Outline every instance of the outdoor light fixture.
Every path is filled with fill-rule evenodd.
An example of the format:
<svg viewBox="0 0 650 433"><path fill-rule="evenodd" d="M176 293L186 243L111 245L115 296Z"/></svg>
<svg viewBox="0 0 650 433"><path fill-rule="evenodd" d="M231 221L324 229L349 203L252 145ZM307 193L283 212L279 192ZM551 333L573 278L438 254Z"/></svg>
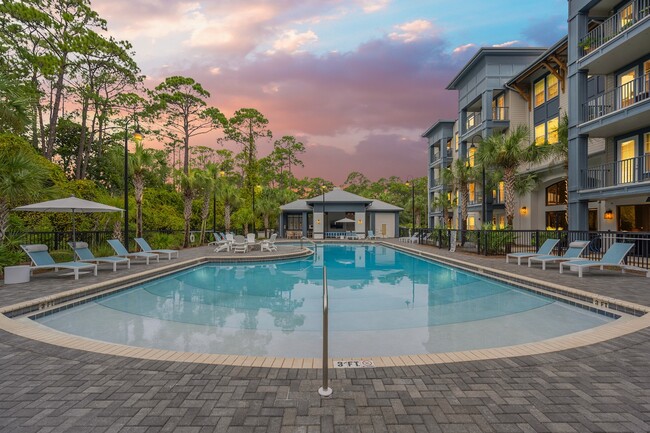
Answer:
<svg viewBox="0 0 650 433"><path fill-rule="evenodd" d="M608 220L612 220L614 218L613 211L609 209L604 213L604 219Z"/></svg>
<svg viewBox="0 0 650 433"><path fill-rule="evenodd" d="M520 214L523 216L527 215L528 211L526 206L522 206L520 210Z"/></svg>

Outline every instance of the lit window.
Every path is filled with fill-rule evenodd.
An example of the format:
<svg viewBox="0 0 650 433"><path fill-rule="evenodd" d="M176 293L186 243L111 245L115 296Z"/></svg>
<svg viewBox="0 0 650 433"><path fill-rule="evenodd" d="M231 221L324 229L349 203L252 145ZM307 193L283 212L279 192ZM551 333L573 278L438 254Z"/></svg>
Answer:
<svg viewBox="0 0 650 433"><path fill-rule="evenodd" d="M459 135L457 131L455 134L455 150L458 151L459 147Z"/></svg>
<svg viewBox="0 0 650 433"><path fill-rule="evenodd" d="M468 157L469 167L474 167L475 165L475 159L476 147L470 147L468 150Z"/></svg>
<svg viewBox="0 0 650 433"><path fill-rule="evenodd" d="M474 203L476 201L475 192L475 183L470 183L468 184L469 196L469 201L470 203Z"/></svg>
<svg viewBox="0 0 650 433"><path fill-rule="evenodd" d="M549 206L558 205L562 205L567 204L567 197L566 182L563 180L554 184L553 184L546 188L546 205Z"/></svg>
<svg viewBox="0 0 650 433"><path fill-rule="evenodd" d="M628 27L633 24L634 20L633 11L633 3L631 2L619 11L620 23L621 29L624 29Z"/></svg>
<svg viewBox="0 0 650 433"><path fill-rule="evenodd" d="M535 107L539 106L545 102L545 80L543 79L534 84L535 103Z"/></svg>
<svg viewBox="0 0 650 433"><path fill-rule="evenodd" d="M468 230L475 230L475 217L471 216L470 215L467 219L467 224Z"/></svg>
<svg viewBox="0 0 650 433"><path fill-rule="evenodd" d="M650 172L650 133L646 133L644 136L644 151L645 165L644 163L645 171L646 173Z"/></svg>
<svg viewBox="0 0 650 433"><path fill-rule="evenodd" d="M556 76L551 74L547 76L547 99L549 100L558 96L558 80Z"/></svg>
<svg viewBox="0 0 650 433"><path fill-rule="evenodd" d="M559 118L557 117L552 119L548 120L547 125L547 138L549 143L553 144L558 142L559 140L558 130L559 126Z"/></svg>
<svg viewBox="0 0 650 433"><path fill-rule="evenodd" d="M535 127L535 137L534 141L536 145L543 145L545 141L546 135L546 127L545 123L542 123L536 126Z"/></svg>
<svg viewBox="0 0 650 433"><path fill-rule="evenodd" d="M498 185L499 198L498 202L503 202L505 197L504 190L504 182L502 181L500 181Z"/></svg>
<svg viewBox="0 0 650 433"><path fill-rule="evenodd" d="M621 108L629 106L635 102L635 86L636 70L632 69L619 76L619 79L620 105Z"/></svg>

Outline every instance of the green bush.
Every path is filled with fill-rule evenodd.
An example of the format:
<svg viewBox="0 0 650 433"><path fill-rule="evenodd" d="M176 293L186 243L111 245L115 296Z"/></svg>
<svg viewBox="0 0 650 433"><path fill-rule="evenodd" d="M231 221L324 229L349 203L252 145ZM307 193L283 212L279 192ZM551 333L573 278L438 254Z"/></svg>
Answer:
<svg viewBox="0 0 650 433"><path fill-rule="evenodd" d="M510 252L512 246L517 239L517 235L512 231L499 229L495 224L485 224L482 226L481 237L481 249L484 253L487 247L487 254L506 254Z"/></svg>

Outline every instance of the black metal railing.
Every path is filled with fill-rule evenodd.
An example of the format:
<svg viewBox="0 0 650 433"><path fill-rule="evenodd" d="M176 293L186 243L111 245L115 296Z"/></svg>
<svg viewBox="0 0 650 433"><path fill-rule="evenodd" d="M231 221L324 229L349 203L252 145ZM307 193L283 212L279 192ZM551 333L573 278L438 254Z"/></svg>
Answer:
<svg viewBox="0 0 650 433"><path fill-rule="evenodd" d="M415 243L426 244L447 250L451 249L450 240L456 239L455 250L489 256L503 256L512 252L534 252L543 244L545 240L551 238L560 240L554 252L562 255L571 242L579 240L590 240L589 246L585 250L582 257L593 260L600 260L606 251L616 242L623 242L634 243L634 247L624 260L626 264L648 269L650 265L650 232L577 231L559 230L460 230L439 228L429 229L416 229L415 237ZM400 227L400 237L407 237L412 236L410 228Z"/></svg>
<svg viewBox="0 0 650 433"><path fill-rule="evenodd" d="M602 94L590 99L583 106L583 121L586 122L597 119L614 112L631 106L634 104L650 99L650 74L645 74Z"/></svg>
<svg viewBox="0 0 650 433"><path fill-rule="evenodd" d="M646 154L641 156L603 164L581 171L582 177L582 189L596 189L640 182L650 180L650 154Z"/></svg>
<svg viewBox="0 0 650 433"><path fill-rule="evenodd" d="M579 45L583 57L592 51L600 47L615 37L650 15L650 0L633 0L622 8L616 13L607 19L580 39Z"/></svg>

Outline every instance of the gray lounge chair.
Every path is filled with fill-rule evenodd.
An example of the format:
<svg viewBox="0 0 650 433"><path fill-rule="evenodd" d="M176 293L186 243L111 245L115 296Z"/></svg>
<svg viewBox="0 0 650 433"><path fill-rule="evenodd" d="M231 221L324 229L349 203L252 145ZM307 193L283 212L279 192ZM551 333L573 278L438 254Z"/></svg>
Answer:
<svg viewBox="0 0 650 433"><path fill-rule="evenodd" d="M73 250L76 256L81 262L85 262L98 264L103 263L111 263L113 266L113 272L117 271L116 270L117 263L126 263L128 268L130 269L130 259L123 257L112 256L108 257L95 257L91 250L88 248L88 244L85 242L67 242Z"/></svg>
<svg viewBox="0 0 650 433"><path fill-rule="evenodd" d="M33 264L30 270L41 269L53 269L57 272L59 268L72 270L76 281L79 277L80 271L87 270L93 270L95 277L97 274L97 265L83 262L64 262L56 263L49 253L47 245L41 244L35 244L31 245L21 245L21 247L30 258Z"/></svg>
<svg viewBox="0 0 650 433"><path fill-rule="evenodd" d="M231 244L231 248L234 253L239 252L246 253L248 250L249 244L244 236L240 235L235 235L234 238L233 242Z"/></svg>
<svg viewBox="0 0 650 433"><path fill-rule="evenodd" d="M170 249L152 249L148 242L143 238L133 238L143 252L159 254L163 255L167 255L168 260L170 260L175 253L177 259L179 256L179 251Z"/></svg>
<svg viewBox="0 0 650 433"><path fill-rule="evenodd" d="M572 260L580 258L581 255L589 244L589 241L574 241L569 244L569 247L562 256L552 255L542 255L530 257L528 260L528 267L531 267L532 262L538 262L542 263L542 270L546 270L546 263L559 263L565 261Z"/></svg>
<svg viewBox="0 0 650 433"><path fill-rule="evenodd" d="M536 252L522 252L510 253L506 255L506 263L509 263L509 258L517 258L517 265L521 265L521 259L536 256L549 255L555 247L559 241L559 239L547 239L539 248Z"/></svg>
<svg viewBox="0 0 650 433"><path fill-rule="evenodd" d="M107 241L115 251L117 256L122 257L133 258L146 259L146 264L148 265L151 258L155 258L158 263L159 261L159 255L151 253L143 252L137 252L129 253L119 239L112 239Z"/></svg>
<svg viewBox="0 0 650 433"><path fill-rule="evenodd" d="M650 278L650 269L646 269L622 263L625 257L635 245L634 243L613 243L603 256L601 260L571 260L566 262L560 263L559 273L563 273L563 266L566 265L572 270L577 269L579 277L582 277L583 269L587 269L591 267L599 267L602 271L605 266L610 267L619 267L624 274L626 270L634 270L646 273L646 277Z"/></svg>

